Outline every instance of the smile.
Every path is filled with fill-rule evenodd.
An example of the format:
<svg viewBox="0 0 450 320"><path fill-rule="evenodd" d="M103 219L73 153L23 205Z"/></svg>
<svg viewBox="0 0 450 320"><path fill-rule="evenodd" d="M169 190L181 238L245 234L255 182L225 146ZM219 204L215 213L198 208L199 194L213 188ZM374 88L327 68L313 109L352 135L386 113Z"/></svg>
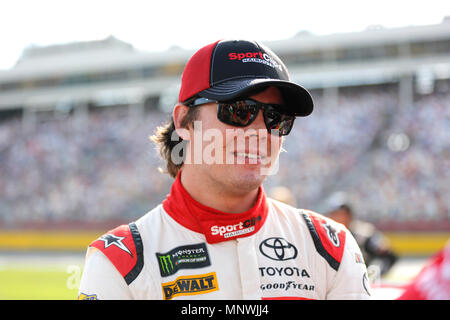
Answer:
<svg viewBox="0 0 450 320"><path fill-rule="evenodd" d="M251 153L237 152L233 154L235 154L235 156L239 157L243 157L251 159L256 159L261 160L262 157L260 155Z"/></svg>

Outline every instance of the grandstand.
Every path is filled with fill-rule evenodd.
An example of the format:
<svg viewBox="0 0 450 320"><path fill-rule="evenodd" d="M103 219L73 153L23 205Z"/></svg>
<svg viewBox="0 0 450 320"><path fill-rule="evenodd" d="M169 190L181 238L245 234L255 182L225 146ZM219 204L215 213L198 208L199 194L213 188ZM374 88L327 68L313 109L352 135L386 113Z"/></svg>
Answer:
<svg viewBox="0 0 450 320"><path fill-rule="evenodd" d="M364 32L318 36L302 33L290 39L266 42L285 62L290 71L292 79L310 90L317 106L311 117L297 119L293 131L286 140L278 175L270 177L265 184L267 190L282 185L292 190L298 206L321 212L331 210L329 199L335 192L344 192L361 218L373 222L385 231L440 231L448 235L450 229L450 20L445 18L441 24L425 26L412 26L394 29L370 28ZM194 51L174 48L162 53L141 52L124 42L111 36L103 40L38 47L27 47L14 67L0 73L0 230L42 227L64 229L105 229L137 218L162 201L169 189L172 180L155 169L161 164L148 137L157 125L168 118L168 112L176 101L180 75L185 63Z"/></svg>

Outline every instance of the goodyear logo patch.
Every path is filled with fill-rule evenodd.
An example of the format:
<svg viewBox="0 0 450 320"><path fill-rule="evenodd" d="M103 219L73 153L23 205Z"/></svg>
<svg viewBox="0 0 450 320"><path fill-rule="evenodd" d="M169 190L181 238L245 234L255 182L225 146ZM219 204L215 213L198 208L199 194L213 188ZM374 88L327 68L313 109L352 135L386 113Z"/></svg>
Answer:
<svg viewBox="0 0 450 320"><path fill-rule="evenodd" d="M80 300L98 300L97 295L95 294L89 295L84 293L80 293L80 294L77 299Z"/></svg>
<svg viewBox="0 0 450 320"><path fill-rule="evenodd" d="M217 291L219 290L215 271L211 273L193 276L184 276L178 277L175 281L164 283L162 283L162 287L164 300L170 300L175 297L179 296L196 295Z"/></svg>
<svg viewBox="0 0 450 320"><path fill-rule="evenodd" d="M183 269L189 269L206 267L211 265L206 245L205 243L196 244L188 245L177 247L165 253L156 253L157 258L160 270L161 277L166 277L175 274L178 270Z"/></svg>

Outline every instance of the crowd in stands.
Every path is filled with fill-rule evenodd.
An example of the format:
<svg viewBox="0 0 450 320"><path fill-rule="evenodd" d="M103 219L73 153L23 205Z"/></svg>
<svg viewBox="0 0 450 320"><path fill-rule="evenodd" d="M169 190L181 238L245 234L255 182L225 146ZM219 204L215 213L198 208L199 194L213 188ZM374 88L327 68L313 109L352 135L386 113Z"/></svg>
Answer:
<svg viewBox="0 0 450 320"><path fill-rule="evenodd" d="M315 109L312 115L306 118L297 118L293 130L285 141L284 148L287 152L282 154L280 158L280 168L278 176L271 178L278 184L283 184L289 187L295 195L300 206L321 212L328 209L324 206L327 193L331 192L342 175L352 170L361 156L367 152L380 129L383 125L386 112L396 106L397 96L394 90L378 91L371 90L363 94L356 94L352 92L340 94L339 100L334 103L329 103L321 94L315 97Z"/></svg>
<svg viewBox="0 0 450 320"><path fill-rule="evenodd" d="M328 210L326 199L335 191L346 191L357 213L367 221L414 220L424 216L436 220L450 220L450 143L450 93L440 93L415 97L413 106L399 108L397 86L342 91L337 101L331 103L320 94L315 95L315 111L310 117L296 119L292 132L285 140L277 174L269 177L265 183L266 192L279 185L288 187L293 193L300 207L322 212ZM157 126L168 119L168 114L154 110L135 121L128 121L128 114L119 108L105 109L100 112L90 112L82 129L76 126L73 116L45 118L30 129L24 130L21 118L0 122L0 227L11 228L34 222L84 222L118 220L130 221L139 217L160 203L169 191L172 180L168 175L160 173L157 168L163 165L149 137ZM388 134L400 132L409 137L409 145L404 151L392 150L386 144Z"/></svg>
<svg viewBox="0 0 450 320"><path fill-rule="evenodd" d="M50 223L65 221L91 221L113 219L125 219L140 214L154 204L160 202L160 198L167 190L168 180L156 170L159 165L154 147L148 138L156 126L165 119L166 115L158 112L149 113L139 121L131 123L127 120L128 115L116 110L112 111L107 110L97 113L90 113L84 128L80 130L72 117L64 119L51 118L37 125L31 130L23 130L21 120L15 120L0 124L0 223L9 226L19 223L46 221Z"/></svg>
<svg viewBox="0 0 450 320"><path fill-rule="evenodd" d="M370 151L364 176L361 176L361 181L353 180L345 187L352 196L353 202L366 219L379 219L400 221L445 222L448 227L450 219L450 92L417 97L412 106L398 111L391 125L385 132L384 136L387 140L389 135L401 133L408 137L406 149L397 152L384 146Z"/></svg>

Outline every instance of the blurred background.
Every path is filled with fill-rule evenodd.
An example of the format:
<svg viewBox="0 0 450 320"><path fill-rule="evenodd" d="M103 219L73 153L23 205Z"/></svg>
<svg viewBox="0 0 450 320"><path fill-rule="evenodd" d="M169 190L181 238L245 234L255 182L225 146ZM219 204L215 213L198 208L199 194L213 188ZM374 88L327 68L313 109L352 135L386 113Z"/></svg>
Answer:
<svg viewBox="0 0 450 320"><path fill-rule="evenodd" d="M75 299L88 244L109 229L137 219L160 203L168 192L173 179L157 171L162 164L149 138L157 126L168 119L178 94L180 75L187 60L200 47L221 38L247 38L261 41L278 54L287 66L293 80L309 89L315 101L315 111L309 118L298 118L281 154L279 173L265 181L266 192L271 196L326 215L345 203L352 208L354 218L369 225L377 241L395 253L396 260L383 271L382 259L374 259L369 275L374 286L401 286L413 279L429 258L443 247L450 237L450 9L446 1L431 1L418 5L400 1L379 1L362 6L358 1L341 1L338 8L333 2L319 1L309 7L288 1L245 3L230 1L218 7L206 1L176 2L170 5L147 4L137 1L118 2L48 1L13 1L2 3L1 35L4 40L0 56L0 299Z"/></svg>

